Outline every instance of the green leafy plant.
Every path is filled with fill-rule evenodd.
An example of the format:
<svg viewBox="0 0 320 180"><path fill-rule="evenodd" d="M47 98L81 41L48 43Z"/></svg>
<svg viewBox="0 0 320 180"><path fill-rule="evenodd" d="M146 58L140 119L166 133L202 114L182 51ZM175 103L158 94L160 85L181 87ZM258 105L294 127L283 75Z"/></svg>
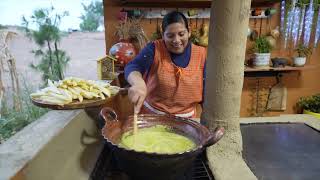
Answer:
<svg viewBox="0 0 320 180"><path fill-rule="evenodd" d="M6 102L4 103L3 101L3 106L1 107L0 128L0 144L3 142L32 122L36 120L43 115L48 112L48 109L40 108L32 104L30 100L30 94L32 91L33 93L36 88L31 87L27 80L23 79L23 91L20 91L20 94L17 95L18 97L21 101L22 105L20 110L18 111L7 105L11 103Z"/></svg>
<svg viewBox="0 0 320 180"><path fill-rule="evenodd" d="M152 33L151 38L150 38L152 41L157 40L162 38L162 34L160 25L157 25L156 30L156 31Z"/></svg>
<svg viewBox="0 0 320 180"><path fill-rule="evenodd" d="M261 36L257 38L254 42L254 44L253 51L257 53L270 53L272 49L272 47L270 43L268 41L265 36Z"/></svg>
<svg viewBox="0 0 320 180"><path fill-rule="evenodd" d="M115 34L119 39L119 41L127 41L134 44L135 47L139 50L140 50L145 47L145 46L149 41L149 39L147 37L141 24L141 18L137 19L138 18L128 18L126 22L120 22L116 28Z"/></svg>
<svg viewBox="0 0 320 180"><path fill-rule="evenodd" d="M296 7L300 7L309 5L310 4L310 0L298 0L296 4ZM320 3L320 0L313 0L313 6L315 10L318 10L318 7ZM289 0L288 4L290 5L292 4Z"/></svg>
<svg viewBox="0 0 320 180"><path fill-rule="evenodd" d="M93 1L88 5L86 7L86 5L82 3L83 8L85 12L86 13L82 14L80 18L82 21L80 24L80 29L83 31L97 31L98 27L99 29L100 24L103 24L103 6L102 1Z"/></svg>
<svg viewBox="0 0 320 180"><path fill-rule="evenodd" d="M312 53L312 48L307 46L303 44L299 44L294 50L298 55L298 57L309 57Z"/></svg>
<svg viewBox="0 0 320 180"><path fill-rule="evenodd" d="M3 25L0 24L0 29L7 29L7 27Z"/></svg>
<svg viewBox="0 0 320 180"><path fill-rule="evenodd" d="M40 58L40 62L37 64L31 64L30 66L35 69L41 72L44 83L47 83L47 79L56 80L60 80L64 78L64 72L67 65L70 59L63 50L59 49L59 43L61 39L62 35L61 31L59 30L59 26L63 17L68 16L68 12L66 11L61 14L54 13L54 9L52 6L50 9L46 9L46 8L35 10L29 20L23 16L22 19L26 34L29 38L34 40L39 48L31 52L35 54L35 56ZM36 26L38 30L32 30L28 28L31 23Z"/></svg>
<svg viewBox="0 0 320 180"><path fill-rule="evenodd" d="M311 96L306 97L302 97L298 100L297 105L302 109L317 113L320 113L320 94L316 94Z"/></svg>
<svg viewBox="0 0 320 180"><path fill-rule="evenodd" d="M200 33L198 29L192 29L191 32L190 40L193 44L197 44L198 46L198 44L200 40L199 36L200 38Z"/></svg>

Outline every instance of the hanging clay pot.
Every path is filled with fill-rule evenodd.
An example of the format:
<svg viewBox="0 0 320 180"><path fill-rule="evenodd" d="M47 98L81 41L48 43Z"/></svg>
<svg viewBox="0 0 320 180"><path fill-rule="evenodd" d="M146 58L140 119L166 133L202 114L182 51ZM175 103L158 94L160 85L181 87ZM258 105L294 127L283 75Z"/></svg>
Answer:
<svg viewBox="0 0 320 180"><path fill-rule="evenodd" d="M250 35L250 39L251 41L255 41L255 40L258 36L258 31L256 30L252 30L251 34Z"/></svg>
<svg viewBox="0 0 320 180"><path fill-rule="evenodd" d="M276 39L280 36L279 27L278 25L275 29L271 30L270 34L271 34L272 37Z"/></svg>
<svg viewBox="0 0 320 180"><path fill-rule="evenodd" d="M151 40L155 40L163 38L162 37L162 32L161 28L162 30L161 24L158 23L158 18L157 20L155 33L154 31L151 36Z"/></svg>
<svg viewBox="0 0 320 180"><path fill-rule="evenodd" d="M252 32L252 29L248 27L247 36L247 37L251 37L250 36Z"/></svg>
<svg viewBox="0 0 320 180"><path fill-rule="evenodd" d="M276 41L273 37L269 35L269 36L266 37L267 42L268 41L272 48L274 48L276 45Z"/></svg>
<svg viewBox="0 0 320 180"><path fill-rule="evenodd" d="M201 35L200 35L198 44L201 46L207 47L208 45L208 41L209 29L209 25L204 23L203 23L201 27L200 32Z"/></svg>
<svg viewBox="0 0 320 180"><path fill-rule="evenodd" d="M122 22L126 22L127 20L128 14L124 9L122 10L118 13L117 19Z"/></svg>

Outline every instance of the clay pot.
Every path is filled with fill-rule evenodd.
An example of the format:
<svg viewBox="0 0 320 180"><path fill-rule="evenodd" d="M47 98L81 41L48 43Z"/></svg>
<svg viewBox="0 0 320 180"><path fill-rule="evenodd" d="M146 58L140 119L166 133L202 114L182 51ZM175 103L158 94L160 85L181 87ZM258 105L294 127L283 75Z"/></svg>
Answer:
<svg viewBox="0 0 320 180"><path fill-rule="evenodd" d="M125 65L130 61L136 56L136 52L135 48L133 44L128 42L118 42L111 47L109 51L109 55L111 55L117 58L118 61L119 59L119 63Z"/></svg>
<svg viewBox="0 0 320 180"><path fill-rule="evenodd" d="M190 119L167 115L144 114L138 115L138 129L159 125L163 125L171 128L175 132L183 135L193 140L196 144L196 148L182 153L169 154L165 154L142 152L138 152L134 150L124 148L118 145L122 135L126 132L133 130L133 117L129 116L127 120L117 120L117 115L111 108L103 108L100 113L99 117L107 122L102 130L102 134L106 141L108 146L114 150L115 157L117 157L121 168L131 177L134 179L144 180L145 179L161 180L177 179L183 175L188 170L192 167L192 164L195 159L205 148L214 144L221 139L224 133L224 128L217 128L214 132L210 132L206 127Z"/></svg>
<svg viewBox="0 0 320 180"><path fill-rule="evenodd" d="M273 58L271 59L272 65L274 68L283 67L287 66L288 64L288 60L284 58L280 58L276 57L277 58Z"/></svg>
<svg viewBox="0 0 320 180"><path fill-rule="evenodd" d="M262 9L256 9L252 11L252 16L258 16L262 14Z"/></svg>
<svg viewBox="0 0 320 180"><path fill-rule="evenodd" d="M265 10L265 15L268 16L276 14L277 10L274 8L269 8Z"/></svg>
<svg viewBox="0 0 320 180"><path fill-rule="evenodd" d="M253 61L253 64L254 68L262 69L269 68L270 58L270 53L255 53L255 57Z"/></svg>
<svg viewBox="0 0 320 180"><path fill-rule="evenodd" d="M294 57L293 60L293 65L297 67L301 67L305 65L306 61L306 57Z"/></svg>

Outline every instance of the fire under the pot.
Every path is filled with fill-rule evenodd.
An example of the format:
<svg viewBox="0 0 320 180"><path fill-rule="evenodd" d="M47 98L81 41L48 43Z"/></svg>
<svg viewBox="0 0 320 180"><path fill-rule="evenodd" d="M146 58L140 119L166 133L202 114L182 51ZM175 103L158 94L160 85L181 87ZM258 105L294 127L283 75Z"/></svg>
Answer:
<svg viewBox="0 0 320 180"><path fill-rule="evenodd" d="M115 160L112 157L112 151L105 145L102 151L99 156L94 168L91 174L91 180L134 180L128 176L122 171L118 169L113 166L116 162L112 162ZM206 165L206 160L205 153L197 157L197 158L193 164L192 170L187 170L185 175L176 180L214 180L214 178L207 164Z"/></svg>

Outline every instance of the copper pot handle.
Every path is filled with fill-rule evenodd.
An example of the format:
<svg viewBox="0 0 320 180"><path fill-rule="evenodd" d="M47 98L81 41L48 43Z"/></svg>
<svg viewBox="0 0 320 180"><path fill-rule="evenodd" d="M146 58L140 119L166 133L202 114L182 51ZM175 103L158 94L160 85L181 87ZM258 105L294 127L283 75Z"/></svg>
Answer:
<svg viewBox="0 0 320 180"><path fill-rule="evenodd" d="M119 89L119 93L123 95L127 95L128 93L129 88L127 87L125 88L121 88Z"/></svg>
<svg viewBox="0 0 320 180"><path fill-rule="evenodd" d="M225 132L225 129L222 127L217 127L212 134L212 132L211 132L204 145L204 147L208 147L214 144L220 140L223 136Z"/></svg>
<svg viewBox="0 0 320 180"><path fill-rule="evenodd" d="M117 115L114 110L108 107L105 107L101 109L100 114L99 114L101 118L105 120L106 123L114 121L118 121L117 116Z"/></svg>

